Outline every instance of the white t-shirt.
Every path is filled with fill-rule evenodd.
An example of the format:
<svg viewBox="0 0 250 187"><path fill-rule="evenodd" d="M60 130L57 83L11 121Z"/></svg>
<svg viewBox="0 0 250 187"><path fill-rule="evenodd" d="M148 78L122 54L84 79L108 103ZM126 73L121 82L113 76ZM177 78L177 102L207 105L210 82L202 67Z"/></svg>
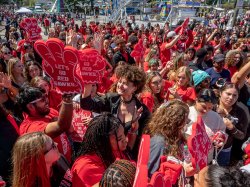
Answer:
<svg viewBox="0 0 250 187"><path fill-rule="evenodd" d="M226 128L226 127L221 116L219 116L219 114L211 110L212 111L208 111L206 114L202 115L202 119L204 123L206 131L209 137L213 136L216 132L221 130L221 131L225 132ZM196 107L192 106L190 107L189 108L190 112L189 113L188 119L190 120L189 124L187 124L185 133L188 135L191 135L192 133L192 124L197 121L198 113L195 108Z"/></svg>
<svg viewBox="0 0 250 187"><path fill-rule="evenodd" d="M225 132L226 128L226 127L221 116L217 113L211 110L212 111L208 111L206 114L202 115L202 120L203 120L206 132L209 137L213 136L217 131L221 131ZM186 128L185 133L190 136L192 133L192 124L196 122L197 121L198 113L194 106L189 107L189 111L190 110L188 118L190 121L186 126ZM208 163L210 163L212 161L213 157L213 149L214 151L213 147L209 152L208 159Z"/></svg>

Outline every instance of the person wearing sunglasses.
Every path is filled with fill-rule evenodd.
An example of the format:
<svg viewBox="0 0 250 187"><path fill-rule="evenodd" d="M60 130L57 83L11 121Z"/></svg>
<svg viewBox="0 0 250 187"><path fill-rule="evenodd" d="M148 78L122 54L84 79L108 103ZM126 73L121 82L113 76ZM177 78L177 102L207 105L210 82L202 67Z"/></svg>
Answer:
<svg viewBox="0 0 250 187"><path fill-rule="evenodd" d="M70 129L73 113L73 104L71 96L64 94L63 99L59 114L56 110L49 107L49 102L48 97L45 92L42 88L38 88L27 86L22 88L18 96L17 101L25 115L25 119L23 121L20 126L20 135L27 133L40 131L51 137L54 141L58 143L58 147L60 152L66 157L69 162L71 162L71 146L66 133Z"/></svg>
<svg viewBox="0 0 250 187"><path fill-rule="evenodd" d="M148 108L150 112L154 112L160 105L164 100L163 93L163 87L164 83L162 77L159 72L155 71L153 71L149 73L148 72L147 77L146 84L143 91L140 96L141 100L141 102L145 104Z"/></svg>
<svg viewBox="0 0 250 187"><path fill-rule="evenodd" d="M71 176L70 173L69 166L66 160L62 158L62 157L58 150L57 145L51 138L42 132L31 132L33 133L28 133L18 138L13 148L13 157L12 155L13 170L12 187L32 187L36 186L43 187L47 187L60 186L66 182L71 186L71 177L65 178L64 176L66 172L68 174L65 176ZM61 168L60 173L58 169L59 166ZM63 168L58 165L62 166L63 163Z"/></svg>
<svg viewBox="0 0 250 187"><path fill-rule="evenodd" d="M186 135L190 136L192 133L192 127L193 123L197 122L198 117L200 114L204 123L205 129L208 136L211 137L218 131L222 131L225 132L226 128L222 118L220 117L218 113L217 113L212 110L217 101L216 101L214 92L210 89L202 89L198 94L196 101L194 106L189 107L190 112L188 117L190 122L186 125L186 129L185 131ZM208 162L209 164L212 160L213 156L213 149L211 149L208 156Z"/></svg>

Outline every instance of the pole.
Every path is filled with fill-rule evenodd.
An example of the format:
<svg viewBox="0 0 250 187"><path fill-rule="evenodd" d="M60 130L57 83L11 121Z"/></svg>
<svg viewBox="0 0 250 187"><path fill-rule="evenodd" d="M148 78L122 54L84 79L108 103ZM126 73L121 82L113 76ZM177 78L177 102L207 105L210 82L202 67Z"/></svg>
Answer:
<svg viewBox="0 0 250 187"><path fill-rule="evenodd" d="M237 0L235 4L234 13L232 24L232 26L233 28L236 22L237 16L238 15L239 7L241 3L243 0Z"/></svg>

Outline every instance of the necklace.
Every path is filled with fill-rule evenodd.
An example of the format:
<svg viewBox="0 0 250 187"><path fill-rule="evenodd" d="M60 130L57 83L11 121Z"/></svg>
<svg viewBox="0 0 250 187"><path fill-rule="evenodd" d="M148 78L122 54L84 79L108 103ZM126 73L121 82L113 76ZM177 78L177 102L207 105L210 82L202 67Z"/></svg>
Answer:
<svg viewBox="0 0 250 187"><path fill-rule="evenodd" d="M134 100L133 96L129 101L126 101L122 99L121 98L121 102L125 104L129 104Z"/></svg>

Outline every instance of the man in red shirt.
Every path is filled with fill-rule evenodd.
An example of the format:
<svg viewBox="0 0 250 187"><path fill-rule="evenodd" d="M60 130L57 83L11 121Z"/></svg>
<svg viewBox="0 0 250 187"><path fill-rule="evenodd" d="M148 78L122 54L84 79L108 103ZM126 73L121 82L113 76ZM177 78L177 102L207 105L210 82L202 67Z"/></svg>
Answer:
<svg viewBox="0 0 250 187"><path fill-rule="evenodd" d="M163 43L160 48L160 52L161 60L164 67L169 60L170 60L171 52L172 50L176 51L177 49L175 45L178 41L180 37L180 35L175 35L177 34L173 31L170 31L167 35L167 42Z"/></svg>
<svg viewBox="0 0 250 187"><path fill-rule="evenodd" d="M46 17L45 16L44 23L45 33L43 34L47 35L48 35L48 34L50 23L49 19Z"/></svg>
<svg viewBox="0 0 250 187"><path fill-rule="evenodd" d="M61 108L59 114L55 109L49 108L47 94L46 96L45 91L40 88L28 87L24 87L20 92L18 97L18 101L24 113L25 117L23 121L20 126L20 135L27 133L41 131L51 137L54 141L58 143L58 148L60 152L66 157L69 162L71 161L71 148L70 143L66 134L69 129L71 125L72 118L73 112L73 107L72 98L68 95L63 95L63 100Z"/></svg>

